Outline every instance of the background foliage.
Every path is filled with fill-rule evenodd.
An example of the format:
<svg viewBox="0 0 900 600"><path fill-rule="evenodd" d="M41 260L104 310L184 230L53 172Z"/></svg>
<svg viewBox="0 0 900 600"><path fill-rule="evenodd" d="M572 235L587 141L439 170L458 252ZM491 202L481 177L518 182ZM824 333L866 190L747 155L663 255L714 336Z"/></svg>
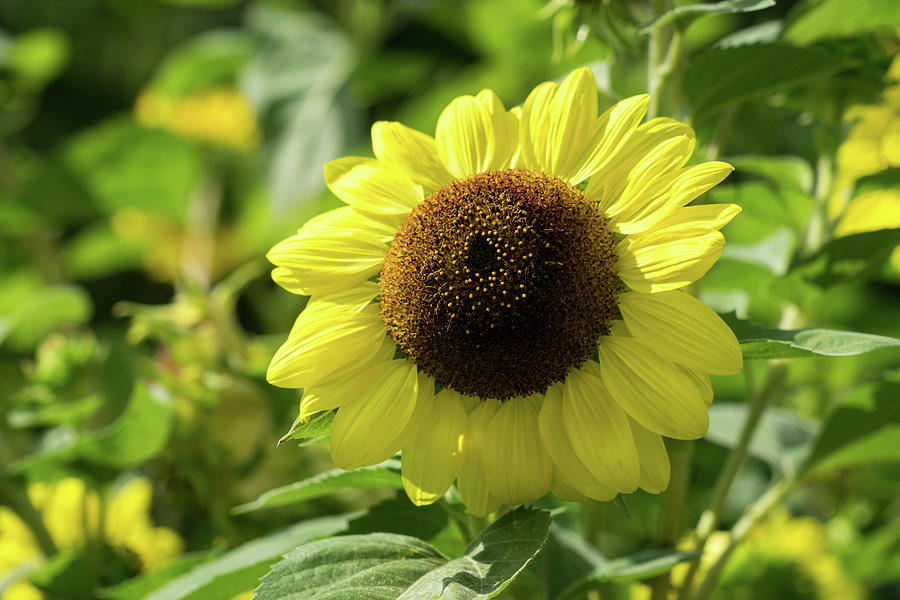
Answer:
<svg viewBox="0 0 900 600"><path fill-rule="evenodd" d="M0 598L229 599L256 588L258 598L378 597L531 598L623 598L650 595L636 580L662 587L674 565L695 560L692 541L732 527L732 538L746 542L721 573L720 598L770 588L775 597L900 598L900 251L900 41L900 5L894 0L728 0L704 3L612 0L146 0L3 0L0 4L0 505ZM744 213L726 229L726 254L694 292L728 318L748 359L744 375L716 379L709 435L688 449L673 452L687 467L683 508L667 519L673 498L637 493L614 503L562 504L550 498L487 523L465 514L453 497L415 510L401 493L398 462L347 473L333 470L322 442L329 420L293 424L298 394L266 385L264 369L304 301L272 285L263 253L311 217L339 204L322 186L322 164L342 154L369 154L368 126L377 119L397 120L430 133L442 108L455 96L492 87L509 107L520 103L532 86L584 64L592 66L606 102L651 90L657 112L691 122L698 132L697 161L723 157L738 169L708 200L741 204ZM753 529L770 514L809 518L762 537L791 534L816 550L803 554L772 550ZM670 576L676 590L687 575L682 564ZM712 567L705 555L696 582Z"/></svg>

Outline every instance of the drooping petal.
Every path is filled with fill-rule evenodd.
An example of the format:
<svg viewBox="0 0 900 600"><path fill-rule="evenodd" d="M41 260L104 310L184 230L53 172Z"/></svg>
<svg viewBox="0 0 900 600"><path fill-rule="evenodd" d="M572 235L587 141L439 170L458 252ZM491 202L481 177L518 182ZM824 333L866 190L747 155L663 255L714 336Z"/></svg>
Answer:
<svg viewBox="0 0 900 600"><path fill-rule="evenodd" d="M361 400L349 403L338 410L330 432L330 452L335 465L343 469L353 469L382 462L399 450L398 439L415 410L418 391L417 369L412 362L405 360L394 360L384 364L379 364L372 368L377 374L373 377L368 376L368 372L355 378L354 384L347 394L362 396Z"/></svg>
<svg viewBox="0 0 900 600"><path fill-rule="evenodd" d="M375 215L407 215L424 199L422 187L411 181L403 170L389 163L382 162L376 159L357 157L344 157L326 163L324 169L325 181L331 191L340 199L360 212Z"/></svg>
<svg viewBox="0 0 900 600"><path fill-rule="evenodd" d="M380 160L396 164L405 171L409 178L424 188L424 194L428 196L441 187L451 182L453 178L440 161L435 140L430 136L410 128L398 122L379 121L374 124L371 131L374 155Z"/></svg>
<svg viewBox="0 0 900 600"><path fill-rule="evenodd" d="M497 510L500 505L499 501L490 495L483 465L484 441L488 425L501 404L495 400L481 401L468 412L468 429L463 441L463 462L457 480L457 487L461 498L466 506L473 515L483 517Z"/></svg>
<svg viewBox="0 0 900 600"><path fill-rule="evenodd" d="M682 291L669 291L652 294L629 292L619 296L619 308L632 335L642 340L670 360L700 372L718 375L728 375L740 372L742 365L742 355L739 344L733 332L715 312L701 301Z"/></svg>
<svg viewBox="0 0 900 600"><path fill-rule="evenodd" d="M278 282L290 291L304 295L327 294L351 288L379 272L387 252L387 246L376 234L359 230L349 230L328 232L318 227L303 230L275 245L267 254L267 259L281 269L277 270Z"/></svg>
<svg viewBox="0 0 900 600"><path fill-rule="evenodd" d="M435 137L439 156L449 172L456 178L464 178L482 172L507 168L510 164L516 150L516 119L505 110L502 104L493 92L484 89L478 97L462 96L455 99L444 109L438 120Z"/></svg>
<svg viewBox="0 0 900 600"><path fill-rule="evenodd" d="M629 236L617 245L618 255L617 272L628 287L639 292L652 293L677 289L694 282L704 275L720 256L726 242L720 232L708 229L676 229L657 230L644 234Z"/></svg>
<svg viewBox="0 0 900 600"><path fill-rule="evenodd" d="M549 81L536 87L523 104L520 129L521 161L525 168L547 172L575 185L588 178L612 158L638 124L646 110L648 96L637 96L623 100L598 117L597 86L590 69L582 68L573 72L559 85Z"/></svg>
<svg viewBox="0 0 900 600"><path fill-rule="evenodd" d="M660 436L647 430L634 420L629 420L639 455L641 470L639 487L644 490L651 493L660 493L668 487L670 476L670 464L664 442Z"/></svg>
<svg viewBox="0 0 900 600"><path fill-rule="evenodd" d="M620 493L632 493L638 486L640 469L637 452L626 415L611 397L602 380L588 370L597 363L588 360L583 367L571 370L566 379L563 391L563 417L571 444L578 457L598 482Z"/></svg>
<svg viewBox="0 0 900 600"><path fill-rule="evenodd" d="M308 387L328 380L336 373L348 368L357 368L375 358L384 342L385 332L380 313L376 305L360 303L371 301L369 285L354 290L311 300L296 321L286 341L276 352L267 370L267 380L273 385L290 388Z"/></svg>
<svg viewBox="0 0 900 600"><path fill-rule="evenodd" d="M569 489L576 491L578 495L602 501L611 500L617 492L607 485L601 484L590 472L578 456L572 446L566 426L563 411L564 400L563 395L564 384L557 384L548 388L539 416L539 424L542 441L552 460L556 474L553 481L555 495L561 499L576 499Z"/></svg>
<svg viewBox="0 0 900 600"><path fill-rule="evenodd" d="M679 367L636 338L607 336L602 339L598 347L599 365L596 369L616 403L633 419L652 432L676 439L696 439L703 436L708 428L707 403L699 394L694 380Z"/></svg>
<svg viewBox="0 0 900 600"><path fill-rule="evenodd" d="M500 502L511 505L518 505L541 497L549 491L552 477L552 463L542 443L538 423L538 413L530 398L514 398L503 403L489 423L483 442L482 460L490 494Z"/></svg>
<svg viewBox="0 0 900 600"><path fill-rule="evenodd" d="M440 498L445 493L459 473L462 463L463 456L461 448L468 424L468 418L457 393L446 387L436 396L430 399L431 405L424 420L411 444L402 449L402 480L404 488L411 501L417 505L429 504Z"/></svg>

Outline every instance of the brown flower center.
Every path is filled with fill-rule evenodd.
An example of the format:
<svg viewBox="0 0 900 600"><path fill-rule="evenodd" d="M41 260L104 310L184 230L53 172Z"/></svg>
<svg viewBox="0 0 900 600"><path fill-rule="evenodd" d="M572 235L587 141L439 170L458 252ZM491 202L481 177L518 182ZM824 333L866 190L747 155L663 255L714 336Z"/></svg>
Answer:
<svg viewBox="0 0 900 600"><path fill-rule="evenodd" d="M621 287L615 271L614 237L597 208L580 190L551 175L521 169L479 174L444 186L419 205L402 224L390 247L380 279L381 310L384 322L399 350L443 386L477 397L505 399L544 390L589 358L617 315L617 295Z"/></svg>

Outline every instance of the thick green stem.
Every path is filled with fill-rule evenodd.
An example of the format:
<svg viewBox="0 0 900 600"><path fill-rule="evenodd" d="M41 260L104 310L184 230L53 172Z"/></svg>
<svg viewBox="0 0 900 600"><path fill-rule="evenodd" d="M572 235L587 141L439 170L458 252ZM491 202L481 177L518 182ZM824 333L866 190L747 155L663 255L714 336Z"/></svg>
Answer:
<svg viewBox="0 0 900 600"><path fill-rule="evenodd" d="M774 363L771 368L765 384L759 392L752 394L746 419L738 441L729 456L718 478L709 506L701 515L696 530L698 556L691 561L689 570L682 584L679 599L683 600L688 597L692 583L698 571L702 554L710 535L714 532L720 521L728 493L737 475L747 458L751 442L763 415L783 386L787 373L787 366L783 363Z"/></svg>
<svg viewBox="0 0 900 600"><path fill-rule="evenodd" d="M669 547L674 545L678 540L682 532L685 508L690 478L690 468L693 451L693 441L666 439L671 466L671 477L669 487L662 499L661 513L657 538L657 544L661 547ZM655 577L652 583L652 600L663 600L667 598L670 585L669 572Z"/></svg>
<svg viewBox="0 0 900 600"><path fill-rule="evenodd" d="M793 488L797 480L792 478L781 481L773 486L756 502L749 509L731 530L729 544L713 565L708 571L693 600L705 600L714 589L720 574L734 550L758 522L767 516L771 510L780 504Z"/></svg>
<svg viewBox="0 0 900 600"><path fill-rule="evenodd" d="M25 491L15 486L5 478L0 477L0 503L7 505L28 527L45 557L51 557L57 554L58 550L38 511L34 506Z"/></svg>

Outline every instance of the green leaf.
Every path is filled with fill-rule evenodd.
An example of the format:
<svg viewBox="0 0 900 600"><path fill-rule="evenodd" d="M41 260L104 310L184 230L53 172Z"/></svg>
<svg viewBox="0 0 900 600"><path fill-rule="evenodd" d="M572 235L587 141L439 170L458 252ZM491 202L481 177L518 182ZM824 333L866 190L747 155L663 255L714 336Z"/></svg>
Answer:
<svg viewBox="0 0 900 600"><path fill-rule="evenodd" d="M900 227L860 233L834 239L825 244L820 250L793 267L791 273L820 287L830 287L853 280L869 278L880 274L893 249L900 241Z"/></svg>
<svg viewBox="0 0 900 600"><path fill-rule="evenodd" d="M805 466L807 471L817 474L836 469L851 467L879 462L900 461L900 384L888 380L865 385L841 401L839 405L826 419L821 433Z"/></svg>
<svg viewBox="0 0 900 600"><path fill-rule="evenodd" d="M78 434L67 428L59 428L42 450L11 465L12 472L20 472L50 463L68 462L80 458L91 462L122 469L138 465L158 454L165 446L170 436L174 418L174 410L171 399L163 388L142 383L135 386L127 407L115 421L106 427L97 431Z"/></svg>
<svg viewBox="0 0 900 600"><path fill-rule="evenodd" d="M70 55L70 45L69 40L64 31L52 28L43 28L29 31L17 36L10 46L7 51L5 67L32 85L42 86L50 82L60 74L68 64Z"/></svg>
<svg viewBox="0 0 900 600"><path fill-rule="evenodd" d="M253 40L244 32L222 31L208 31L187 41L170 52L158 69L151 86L154 91L173 98L184 96L217 86L233 86L241 71L252 57L254 50Z"/></svg>
<svg viewBox="0 0 900 600"><path fill-rule="evenodd" d="M278 445L289 439L300 440L301 446L314 444L326 440L330 432L330 429L336 415L336 410L330 411L323 411L301 420L299 415L295 420L289 431L278 441Z"/></svg>
<svg viewBox="0 0 900 600"><path fill-rule="evenodd" d="M697 553L682 552L674 549L650 549L627 556L609 560L597 567L589 574L574 582L556 597L556 600L565 600L571 598L581 598L588 590L597 589L609 583L622 584L649 578L669 571L678 564L695 557Z"/></svg>
<svg viewBox="0 0 900 600"><path fill-rule="evenodd" d="M692 15L715 13L733 13L758 11L775 6L775 0L724 0L719 2L679 6L668 11L640 31L643 34L680 18Z"/></svg>
<svg viewBox="0 0 900 600"><path fill-rule="evenodd" d="M31 290L20 301L5 314L0 314L0 343L16 351L23 352L30 350L47 335L59 329L69 326L83 324L89 320L93 309L90 297L81 287L70 285L59 285Z"/></svg>
<svg viewBox="0 0 900 600"><path fill-rule="evenodd" d="M10 427L15 428L23 428L78 423L95 413L103 404L102 395L96 394L76 400L68 401L57 401L47 405L27 408L13 408L8 411L6 417Z"/></svg>
<svg viewBox="0 0 900 600"><path fill-rule="evenodd" d="M258 600L291 599L295 600L351 597L366 600L454 598L460 600L487 599L498 595L508 584L539 552L547 537L551 519L548 511L528 508L521 508L507 514L490 526L471 544L463 556L448 562L429 544L412 537L381 533L345 536L309 543L292 551L266 575L256 593Z"/></svg>
<svg viewBox="0 0 900 600"><path fill-rule="evenodd" d="M728 48L748 45L773 43L777 41L780 35L783 25L782 20L771 20L756 24L736 31L720 39L714 46L716 48Z"/></svg>
<svg viewBox="0 0 900 600"><path fill-rule="evenodd" d="M607 560L594 547L587 543L581 535L563 527L555 521L551 526L549 538L536 562L542 570L544 582L544 596L550 600L561 600L572 586L573 582L579 581L605 564Z"/></svg>
<svg viewBox="0 0 900 600"><path fill-rule="evenodd" d="M801 157L790 155L775 156L763 155L738 155L722 159L734 166L737 173L744 174L750 174L767 179L776 186L796 189L811 194L814 178L814 173L808 161Z"/></svg>
<svg viewBox="0 0 900 600"><path fill-rule="evenodd" d="M700 55L688 65L682 81L682 90L691 107L694 118L698 119L728 104L739 102L774 91L828 76L850 65L841 55L817 48L801 48L779 43L775 44L763 44L711 49Z"/></svg>
<svg viewBox="0 0 900 600"><path fill-rule="evenodd" d="M364 489L401 488L400 463L393 459L377 465L365 467L350 471L338 469L330 470L298 482L267 491L254 501L237 506L232 511L235 515L267 508L271 508L299 503L331 494L337 491L349 488Z"/></svg>
<svg viewBox="0 0 900 600"><path fill-rule="evenodd" d="M854 189L854 196L868 192L889 189L894 190L900 188L900 168L893 168L882 171L878 173L860 178L856 183Z"/></svg>
<svg viewBox="0 0 900 600"><path fill-rule="evenodd" d="M211 9L222 8L226 8L236 4L241 0L157 0L161 3L192 8L206 8Z"/></svg>
<svg viewBox="0 0 900 600"><path fill-rule="evenodd" d="M776 470L783 473L793 473L809 453L819 430L818 424L814 421L803 418L787 410L775 407L767 410L762 417L749 447L750 454L768 463ZM724 447L733 448L738 441L747 416L748 405L744 403L716 403L709 408L710 425L705 438Z"/></svg>
<svg viewBox="0 0 900 600"><path fill-rule="evenodd" d="M339 515L319 518L298 523L282 531L250 541L209 562L205 563L170 581L147 596L143 600L175 600L185 598L211 600L215 599L228 600L236 594L253 588L258 581L283 554L299 545L314 539L332 535L344 529L352 515ZM224 590L218 587L224 582L228 584ZM221 594L206 593L218 589Z"/></svg>
<svg viewBox="0 0 900 600"><path fill-rule="evenodd" d="M881 349L900 346L900 339L884 336L863 333L816 328L793 330L783 330L761 326L750 321L738 318L734 313L720 315L734 332L740 343L744 358L792 358L817 355L838 357L861 354Z"/></svg>
<svg viewBox="0 0 900 600"><path fill-rule="evenodd" d="M888 31L893 28L900 27L900 4L895 0L825 0L816 4L808 2L802 5L803 12L789 25L784 34L786 40L803 45L812 43L825 38L854 36L878 30Z"/></svg>
<svg viewBox="0 0 900 600"><path fill-rule="evenodd" d="M216 556L216 552L195 552L182 555L174 562L141 576L133 578L112 587L104 589L100 594L102 598L106 598L110 600L140 600L173 579L187 572L204 563L208 562Z"/></svg>

